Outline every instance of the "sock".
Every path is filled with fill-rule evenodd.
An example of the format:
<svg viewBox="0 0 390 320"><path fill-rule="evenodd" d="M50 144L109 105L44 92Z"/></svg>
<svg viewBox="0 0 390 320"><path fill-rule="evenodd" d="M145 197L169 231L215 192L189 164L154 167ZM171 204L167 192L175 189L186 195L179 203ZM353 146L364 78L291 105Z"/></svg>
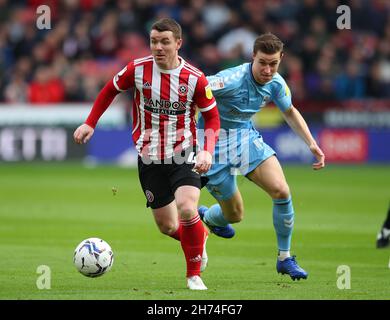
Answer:
<svg viewBox="0 0 390 320"><path fill-rule="evenodd" d="M278 255L278 260L283 261L287 258L290 257L290 251L285 251L279 250Z"/></svg>
<svg viewBox="0 0 390 320"><path fill-rule="evenodd" d="M200 275L201 257L202 259L205 230L205 228L198 214L190 220L180 220L180 224L182 225L181 237L181 245L185 255L187 268L187 272L186 276L189 277L193 276Z"/></svg>
<svg viewBox="0 0 390 320"><path fill-rule="evenodd" d="M290 251L292 233L293 229L294 221L294 211L292 203L291 197L285 199L273 199L273 222L277 237L278 249L281 251Z"/></svg>
<svg viewBox="0 0 390 320"><path fill-rule="evenodd" d="M389 229L385 227L384 226L381 230L381 234L383 235L383 238L388 238L390 235L390 227Z"/></svg>
<svg viewBox="0 0 390 320"><path fill-rule="evenodd" d="M204 218L205 222L213 226L223 227L229 224L229 222L225 219L220 206L219 204L216 204L212 206L205 212Z"/></svg>
<svg viewBox="0 0 390 320"><path fill-rule="evenodd" d="M180 241L182 228L182 226L179 222L179 226L177 230L173 233L169 235L171 237L179 241Z"/></svg>

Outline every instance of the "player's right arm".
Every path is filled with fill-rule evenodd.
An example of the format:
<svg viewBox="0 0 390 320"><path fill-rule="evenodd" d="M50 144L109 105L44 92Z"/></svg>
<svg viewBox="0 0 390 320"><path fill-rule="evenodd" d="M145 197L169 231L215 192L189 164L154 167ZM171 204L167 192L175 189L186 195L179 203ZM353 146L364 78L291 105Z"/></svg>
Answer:
<svg viewBox="0 0 390 320"><path fill-rule="evenodd" d="M93 134L98 121L103 114L110 105L117 94L123 91L125 91L134 86L134 63L130 62L128 65L115 75L113 79L108 82L99 93L87 118L85 122L76 129L73 136L76 143L81 144L86 143L89 141Z"/></svg>
<svg viewBox="0 0 390 320"><path fill-rule="evenodd" d="M303 141L307 144L310 150L317 160L312 166L314 170L322 169L325 165L325 156L323 152L320 148L312 135L306 122L303 117L297 109L291 104L291 107L284 112L283 111L283 116L285 120L295 133L301 137Z"/></svg>
<svg viewBox="0 0 390 320"><path fill-rule="evenodd" d="M314 170L322 169L325 165L325 156L323 152L320 148L312 135L308 126L306 122L298 110L293 106L292 101L290 89L283 79L281 79L273 97L273 100L278 107L282 112L283 117L292 130L306 143L310 150L317 160L312 166Z"/></svg>

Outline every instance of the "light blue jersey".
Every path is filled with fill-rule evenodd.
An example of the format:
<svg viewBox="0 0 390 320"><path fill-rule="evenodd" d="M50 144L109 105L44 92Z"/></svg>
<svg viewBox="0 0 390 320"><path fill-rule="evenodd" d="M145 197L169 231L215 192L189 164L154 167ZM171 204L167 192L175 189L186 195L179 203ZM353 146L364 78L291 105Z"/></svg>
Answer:
<svg viewBox="0 0 390 320"><path fill-rule="evenodd" d="M250 63L246 63L239 66L227 69L207 78L216 99L221 123L221 133L215 149L213 165L206 175L209 179L207 187L211 194L218 199L227 200L233 195L236 189L236 177L237 171L245 176L261 163L275 153L273 149L263 142L261 135L254 127L251 118L256 113L269 102L273 101L279 109L283 112L290 108L292 104L290 91L284 79L277 72L270 81L263 85L257 83L253 76ZM204 129L204 120L200 115L198 123L198 129ZM202 130L199 130L199 142L202 143Z"/></svg>

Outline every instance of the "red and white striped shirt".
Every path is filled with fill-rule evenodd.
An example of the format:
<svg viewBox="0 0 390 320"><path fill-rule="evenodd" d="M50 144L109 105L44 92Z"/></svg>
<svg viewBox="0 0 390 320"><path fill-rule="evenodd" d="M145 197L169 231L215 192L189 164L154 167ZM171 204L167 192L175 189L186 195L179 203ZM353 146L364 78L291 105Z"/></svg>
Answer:
<svg viewBox="0 0 390 320"><path fill-rule="evenodd" d="M159 68L152 56L149 56L132 61L113 78L113 84L118 91L125 91L134 87L133 124L132 134L134 143L139 154L143 156L147 155L153 160L169 158L187 148L196 145L196 127L195 114L197 106L201 112L205 112L215 107L216 103L205 75L199 70L180 57L181 64L176 68L171 70L164 70Z"/></svg>

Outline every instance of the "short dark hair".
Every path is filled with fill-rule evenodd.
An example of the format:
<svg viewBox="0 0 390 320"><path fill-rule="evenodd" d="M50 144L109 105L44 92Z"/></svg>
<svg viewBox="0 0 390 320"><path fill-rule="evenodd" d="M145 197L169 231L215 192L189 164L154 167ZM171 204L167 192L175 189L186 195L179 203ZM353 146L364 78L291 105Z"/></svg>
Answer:
<svg viewBox="0 0 390 320"><path fill-rule="evenodd" d="M163 18L152 24L151 30L156 30L160 32L169 31L171 31L176 39L181 39L182 37L182 30L180 24L173 19L169 18Z"/></svg>
<svg viewBox="0 0 390 320"><path fill-rule="evenodd" d="M260 51L266 54L274 54L278 52L283 52L284 44L278 37L271 33L265 33L267 34L263 34L256 38L253 48L253 54L255 54L259 51Z"/></svg>

